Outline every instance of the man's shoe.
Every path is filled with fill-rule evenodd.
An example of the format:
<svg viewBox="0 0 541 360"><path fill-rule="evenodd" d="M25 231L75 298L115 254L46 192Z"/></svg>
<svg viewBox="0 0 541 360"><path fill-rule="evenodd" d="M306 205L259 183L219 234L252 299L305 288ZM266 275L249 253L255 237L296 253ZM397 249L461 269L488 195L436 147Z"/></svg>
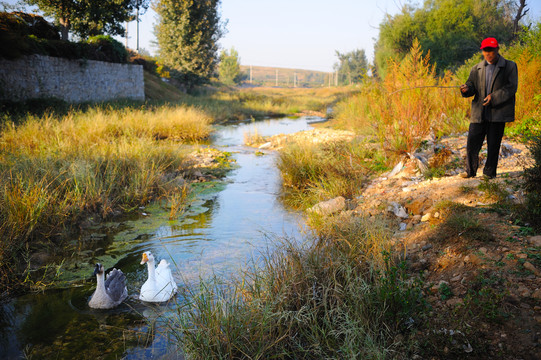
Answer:
<svg viewBox="0 0 541 360"><path fill-rule="evenodd" d="M470 178L475 177L475 175L471 175L466 172L464 172L460 174L460 177L463 178Z"/></svg>
<svg viewBox="0 0 541 360"><path fill-rule="evenodd" d="M495 177L496 176L492 176L484 174L483 175L483 179L486 180L494 179Z"/></svg>

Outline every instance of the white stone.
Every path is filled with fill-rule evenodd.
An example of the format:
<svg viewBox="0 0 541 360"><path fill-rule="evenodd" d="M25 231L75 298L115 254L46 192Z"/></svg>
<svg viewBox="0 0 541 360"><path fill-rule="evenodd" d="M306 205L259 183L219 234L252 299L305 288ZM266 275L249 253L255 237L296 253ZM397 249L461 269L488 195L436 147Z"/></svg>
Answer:
<svg viewBox="0 0 541 360"><path fill-rule="evenodd" d="M431 217L431 213L428 213L424 214L421 218L421 222L426 222L430 220L432 216Z"/></svg>
<svg viewBox="0 0 541 360"><path fill-rule="evenodd" d="M340 196L339 197L322 202L318 203L307 211L315 213L322 215L330 215L337 212L344 210L346 206L346 201L344 197Z"/></svg>
<svg viewBox="0 0 541 360"><path fill-rule="evenodd" d="M265 149L270 148L272 144L271 142L266 142L268 143L265 143L259 146L258 148L261 149Z"/></svg>

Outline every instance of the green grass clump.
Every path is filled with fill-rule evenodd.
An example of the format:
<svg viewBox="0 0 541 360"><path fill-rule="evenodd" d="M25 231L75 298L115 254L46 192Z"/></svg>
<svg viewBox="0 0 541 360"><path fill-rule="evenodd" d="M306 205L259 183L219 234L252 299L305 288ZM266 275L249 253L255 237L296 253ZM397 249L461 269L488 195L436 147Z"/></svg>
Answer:
<svg viewBox="0 0 541 360"><path fill-rule="evenodd" d="M454 239L476 240L481 242L490 241L494 239L492 232L479 221L476 210L461 204L455 203L451 201L443 201L435 205L435 209L439 211L441 221L436 228L434 233L431 237L436 241L441 242L445 242Z"/></svg>
<svg viewBox="0 0 541 360"><path fill-rule="evenodd" d="M306 208L320 201L339 196L351 199L358 195L367 179L373 174L383 171L386 167L387 159L376 149L364 143L352 141L354 142L341 142L325 144L314 144L307 142L296 143L288 146L280 152L278 167L282 174L285 191L285 198L287 203L297 208Z"/></svg>
<svg viewBox="0 0 541 360"><path fill-rule="evenodd" d="M198 359L219 358L285 359L310 358L386 359L395 348L392 338L400 331L407 332L409 324L422 308L421 290L416 284L405 281L403 267L395 264L380 249L389 247L390 233L383 223L362 218L347 219L334 218L325 226L326 230L311 240L299 245L285 239L278 251L265 257L262 267L245 272L243 278L232 285L218 282L203 283L199 288L188 290L186 306L180 309L171 326L172 333L183 346L190 358ZM365 243L372 244L373 250L365 252Z"/></svg>

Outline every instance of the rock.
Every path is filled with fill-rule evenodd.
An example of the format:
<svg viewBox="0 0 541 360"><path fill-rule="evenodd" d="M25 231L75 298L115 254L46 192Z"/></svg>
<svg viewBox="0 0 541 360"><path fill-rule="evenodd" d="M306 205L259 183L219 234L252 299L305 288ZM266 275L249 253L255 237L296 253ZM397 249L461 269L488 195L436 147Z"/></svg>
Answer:
<svg viewBox="0 0 541 360"><path fill-rule="evenodd" d="M416 199L409 203L405 204L406 209L411 213L415 215L422 215L425 210L432 206L432 201L427 197L422 197Z"/></svg>
<svg viewBox="0 0 541 360"><path fill-rule="evenodd" d="M421 222L422 216L420 215L414 215L412 219L412 223L415 224L419 224L417 223Z"/></svg>
<svg viewBox="0 0 541 360"><path fill-rule="evenodd" d="M479 265L483 262L482 261L477 255L473 254L468 254L470 255L465 256L463 260L465 264Z"/></svg>
<svg viewBox="0 0 541 360"><path fill-rule="evenodd" d="M409 225L403 222L402 221L399 225L399 226L400 231L404 231L407 229L407 225Z"/></svg>
<svg viewBox="0 0 541 360"><path fill-rule="evenodd" d="M272 143L270 142L266 142L268 143L265 143L259 146L258 148L261 149L266 149L271 147L272 145Z"/></svg>
<svg viewBox="0 0 541 360"><path fill-rule="evenodd" d="M532 264L530 262L526 261L523 265L526 269L532 272L537 276L541 276L541 272Z"/></svg>
<svg viewBox="0 0 541 360"><path fill-rule="evenodd" d="M518 295L520 295L522 297L530 297L531 295L531 293L529 289L525 286L521 284L518 288L517 291Z"/></svg>
<svg viewBox="0 0 541 360"><path fill-rule="evenodd" d="M458 275L450 279L451 282L457 282L461 280L462 279L461 275Z"/></svg>
<svg viewBox="0 0 541 360"><path fill-rule="evenodd" d="M394 213L395 216L402 218L408 218L408 215L404 207L395 202L391 202L389 208L388 206L388 211Z"/></svg>
<svg viewBox="0 0 541 360"><path fill-rule="evenodd" d="M322 202L318 203L307 211L315 213L322 215L330 215L336 213L345 209L346 205L346 199L340 195L339 197Z"/></svg>
<svg viewBox="0 0 541 360"><path fill-rule="evenodd" d="M541 235L536 235L538 236L531 236L527 238L528 243L534 246L541 247Z"/></svg>
<svg viewBox="0 0 541 360"><path fill-rule="evenodd" d="M531 297L535 299L541 300L541 288L536 290L531 294Z"/></svg>
<svg viewBox="0 0 541 360"><path fill-rule="evenodd" d="M431 244L427 244L423 246L422 249L424 251L426 251L432 248L434 246Z"/></svg>
<svg viewBox="0 0 541 360"><path fill-rule="evenodd" d="M396 175L401 171L404 166L403 162L401 161L397 164L396 164L392 171L388 174L389 179L390 178Z"/></svg>
<svg viewBox="0 0 541 360"><path fill-rule="evenodd" d="M463 304L463 299L462 299L458 297L454 297L446 301L446 303L448 306L455 307L455 306Z"/></svg>
<svg viewBox="0 0 541 360"><path fill-rule="evenodd" d="M479 249L479 253L480 252L485 255L487 255L488 250L484 247L482 247Z"/></svg>
<svg viewBox="0 0 541 360"><path fill-rule="evenodd" d="M426 214L422 216L421 221L422 222L426 222L430 220L432 216L431 217L431 213L426 213Z"/></svg>
<svg viewBox="0 0 541 360"><path fill-rule="evenodd" d="M410 230L413 229L414 224L412 222L408 222L410 223L407 223L406 230Z"/></svg>
<svg viewBox="0 0 541 360"><path fill-rule="evenodd" d="M513 148L510 144L504 143L502 143L500 149L500 158L505 158L521 152L521 150Z"/></svg>

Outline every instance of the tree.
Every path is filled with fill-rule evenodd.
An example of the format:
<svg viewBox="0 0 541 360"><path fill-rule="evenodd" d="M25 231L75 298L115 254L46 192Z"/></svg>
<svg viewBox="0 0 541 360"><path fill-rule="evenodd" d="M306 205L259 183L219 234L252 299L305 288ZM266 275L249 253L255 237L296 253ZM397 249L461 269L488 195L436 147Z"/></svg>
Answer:
<svg viewBox="0 0 541 360"><path fill-rule="evenodd" d="M80 37L84 39L90 36L103 34L118 35L124 34L123 23L128 20L135 7L137 0L33 0L24 0L27 4L38 6L45 16L53 17L61 29L61 38L68 41L68 35L71 30Z"/></svg>
<svg viewBox="0 0 541 360"><path fill-rule="evenodd" d="M400 60L407 54L412 45L414 39L418 38L424 51L430 50L432 64L437 64L437 69L441 73L448 69L455 69L479 50L480 41L487 37L495 37L503 44L508 43L513 37L513 30L514 14L518 9L515 2L508 0L424 0L423 7L417 8L407 5L403 7L401 13L394 16L387 15L380 27L380 32L375 48L375 65L378 76L384 77L388 59Z"/></svg>
<svg viewBox="0 0 541 360"><path fill-rule="evenodd" d="M241 75L240 66L240 59L236 50L232 47L230 51L224 50L222 51L220 56L219 73L219 77L221 82L227 85L234 85L239 83Z"/></svg>
<svg viewBox="0 0 541 360"><path fill-rule="evenodd" d="M219 0L159 0L155 7L159 19L155 29L161 62L178 72L175 77L190 89L197 85L208 81L216 69L217 61L218 41L223 32L218 13Z"/></svg>
<svg viewBox="0 0 541 360"><path fill-rule="evenodd" d="M364 49L357 49L347 53L341 53L337 50L336 52L339 62L334 65L334 69L338 72L338 77L340 84L344 85L346 84L350 85L353 83L359 83L366 77L368 69L368 63Z"/></svg>

